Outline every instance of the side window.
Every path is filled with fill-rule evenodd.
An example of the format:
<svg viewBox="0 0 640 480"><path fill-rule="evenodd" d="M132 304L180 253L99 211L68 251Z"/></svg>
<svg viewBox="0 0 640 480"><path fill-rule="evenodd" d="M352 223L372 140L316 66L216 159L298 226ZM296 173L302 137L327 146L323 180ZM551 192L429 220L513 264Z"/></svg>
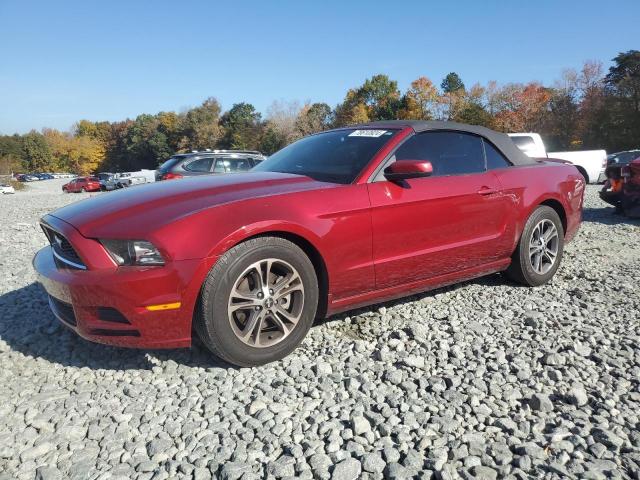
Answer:
<svg viewBox="0 0 640 480"><path fill-rule="evenodd" d="M459 175L484 172L485 168L484 156L481 137L465 133L452 131L437 131L433 132L424 132L413 136L398 148L395 154L396 160L429 160L433 167L433 176Z"/></svg>
<svg viewBox="0 0 640 480"><path fill-rule="evenodd" d="M487 166L488 170L504 168L511 166L511 163L505 158L503 154L496 149L492 144L487 141L483 140L483 144L486 158Z"/></svg>
<svg viewBox="0 0 640 480"><path fill-rule="evenodd" d="M226 173L225 166L225 160L223 159L217 159L213 171L215 173Z"/></svg>
<svg viewBox="0 0 640 480"><path fill-rule="evenodd" d="M249 159L229 159L225 161L226 171L229 172L240 172L247 171L251 168L251 164Z"/></svg>
<svg viewBox="0 0 640 480"><path fill-rule="evenodd" d="M188 171L197 172L210 172L211 167L213 160L211 157L204 157L206 158L201 158L190 162L184 165L183 168Z"/></svg>

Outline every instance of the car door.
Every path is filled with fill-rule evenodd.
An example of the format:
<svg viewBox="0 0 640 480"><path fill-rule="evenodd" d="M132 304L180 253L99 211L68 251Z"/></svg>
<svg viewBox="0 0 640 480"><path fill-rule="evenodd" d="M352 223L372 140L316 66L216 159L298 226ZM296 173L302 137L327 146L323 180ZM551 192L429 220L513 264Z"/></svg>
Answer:
<svg viewBox="0 0 640 480"><path fill-rule="evenodd" d="M400 183L388 182L381 172L368 184L372 213L373 257L377 288L384 288L474 268L504 257L507 247L504 233L508 218L508 202L503 198L497 178L491 171L487 171L482 138L465 132L447 131L429 131L414 135L401 144L388 162L399 160L429 160L434 168L431 177L411 179Z"/></svg>

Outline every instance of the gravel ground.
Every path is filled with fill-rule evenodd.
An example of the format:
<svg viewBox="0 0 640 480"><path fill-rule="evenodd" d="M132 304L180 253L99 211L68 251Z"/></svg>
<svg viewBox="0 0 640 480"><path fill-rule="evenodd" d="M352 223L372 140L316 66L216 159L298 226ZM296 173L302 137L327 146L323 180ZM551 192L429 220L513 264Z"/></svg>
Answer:
<svg viewBox="0 0 640 480"><path fill-rule="evenodd" d="M30 258L46 241L36 222L43 213L92 194L61 194L59 180L30 184L27 192L0 197L0 473L0 479L90 479L243 478L442 478L640 478L640 255L640 223L616 216L597 197L598 186L588 187L584 223L575 241L567 246L563 265L550 285L533 289L517 287L498 275L338 316L317 324L299 349L282 362L255 369L233 369L221 363L197 346L189 350L151 351L123 350L89 343L64 330L52 316L31 267Z"/></svg>

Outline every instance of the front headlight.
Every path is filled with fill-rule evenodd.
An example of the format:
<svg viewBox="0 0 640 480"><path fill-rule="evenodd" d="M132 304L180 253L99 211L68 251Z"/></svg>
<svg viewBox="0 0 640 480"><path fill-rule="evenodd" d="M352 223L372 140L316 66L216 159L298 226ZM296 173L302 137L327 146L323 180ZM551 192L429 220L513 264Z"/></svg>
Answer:
<svg viewBox="0 0 640 480"><path fill-rule="evenodd" d="M164 260L157 248L150 242L142 240L103 240L99 241L104 247L116 263L120 266L157 266L164 265Z"/></svg>

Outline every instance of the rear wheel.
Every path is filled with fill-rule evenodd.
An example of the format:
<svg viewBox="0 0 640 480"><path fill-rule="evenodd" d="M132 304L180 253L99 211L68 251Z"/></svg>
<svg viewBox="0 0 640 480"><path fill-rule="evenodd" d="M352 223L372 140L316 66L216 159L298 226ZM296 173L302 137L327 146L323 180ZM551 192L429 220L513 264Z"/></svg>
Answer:
<svg viewBox="0 0 640 480"><path fill-rule="evenodd" d="M273 237L257 237L238 245L219 258L206 279L201 292L200 307L195 319L196 329L201 340L216 355L231 363L241 366L255 366L281 359L295 349L306 335L314 320L318 301L318 288L316 275L311 261L299 247L284 239Z"/></svg>
<svg viewBox="0 0 640 480"><path fill-rule="evenodd" d="M87 191L85 187L82 187L81 189L81 193L86 193Z"/></svg>
<svg viewBox="0 0 640 480"><path fill-rule="evenodd" d="M526 223L517 248L512 257L512 262L507 271L507 275L516 282L529 286L537 286L548 282L554 275L558 268L562 258L564 243L564 232L561 220L555 210L547 206L539 206L531 215Z"/></svg>

